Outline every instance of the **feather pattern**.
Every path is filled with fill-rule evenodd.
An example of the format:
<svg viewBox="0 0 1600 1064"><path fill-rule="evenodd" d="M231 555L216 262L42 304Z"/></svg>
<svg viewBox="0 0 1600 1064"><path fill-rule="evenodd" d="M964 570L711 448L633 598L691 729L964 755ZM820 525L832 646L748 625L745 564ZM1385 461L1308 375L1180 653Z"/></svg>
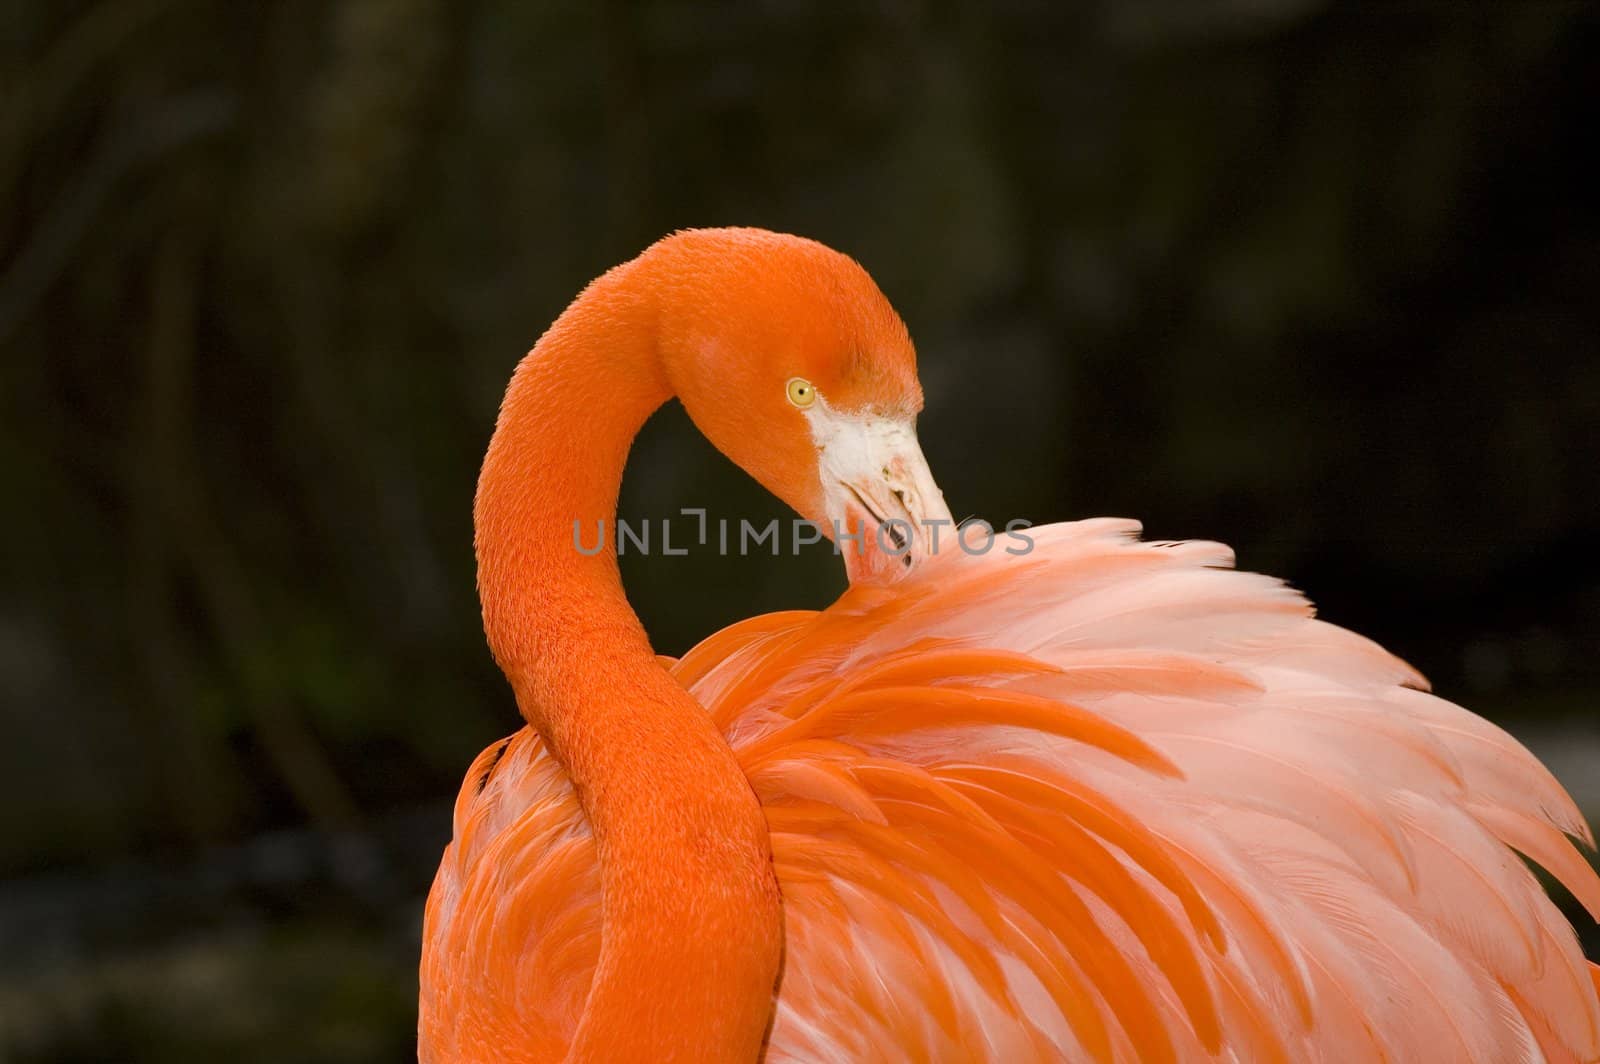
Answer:
<svg viewBox="0 0 1600 1064"><path fill-rule="evenodd" d="M765 810L784 907L786 955L765 1057L771 1061L1096 1059L1600 1061L1600 995L1574 934L1516 853L1542 865L1600 917L1600 880L1570 842L1594 843L1582 816L1553 777L1504 731L1429 693L1417 672L1369 641L1314 619L1306 600L1274 580L1231 570L1232 554L1215 543L1140 543L1134 522L1098 520L1036 528L1031 555L935 556L894 588L854 587L828 610L759 616L713 635L668 668L714 718ZM455 806L455 833L427 904L423 1023L449 1059L543 1060L560 1056L578 1024L603 932L596 848L569 782L528 728L479 756Z"/></svg>

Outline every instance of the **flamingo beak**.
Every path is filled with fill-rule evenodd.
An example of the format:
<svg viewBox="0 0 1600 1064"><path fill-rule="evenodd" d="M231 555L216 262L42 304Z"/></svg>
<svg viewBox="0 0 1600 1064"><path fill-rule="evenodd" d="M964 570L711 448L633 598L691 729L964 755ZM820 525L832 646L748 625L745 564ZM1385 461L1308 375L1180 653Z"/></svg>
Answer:
<svg viewBox="0 0 1600 1064"><path fill-rule="evenodd" d="M950 512L922 454L911 419L840 416L825 412L812 423L819 447L819 463L829 535L844 558L849 582L883 582L899 578L936 552L954 543L954 530Z"/></svg>

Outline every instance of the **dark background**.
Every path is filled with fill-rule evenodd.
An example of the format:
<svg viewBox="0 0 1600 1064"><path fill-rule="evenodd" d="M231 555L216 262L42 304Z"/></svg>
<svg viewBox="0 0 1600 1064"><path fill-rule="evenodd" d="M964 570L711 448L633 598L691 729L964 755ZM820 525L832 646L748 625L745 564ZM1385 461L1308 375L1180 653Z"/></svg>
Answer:
<svg viewBox="0 0 1600 1064"><path fill-rule="evenodd" d="M0 1059L14 1060L398 1061L411 1054L420 903L448 830L448 804L472 755L519 722L482 642L473 585L470 503L477 466L510 368L584 281L675 227L735 223L804 232L857 256L877 278L918 340L928 397L923 444L957 514L1059 520L1106 513L1143 517L1152 536L1226 539L1246 566L1286 576L1320 602L1325 616L1376 637L1429 673L1440 690L1525 736L1596 816L1600 809L1600 227L1592 152L1600 120L1600 15L1584 3L1337 4L1310 0L1113 0L952 9L932 4L539 5L517 0L13 0L0 15L0 813ZM820 550L801 557L626 559L634 603L665 653L759 609L825 605L844 583L837 560ZM695 504L736 520L779 512L671 408L649 426L628 472L623 514L658 517Z"/></svg>

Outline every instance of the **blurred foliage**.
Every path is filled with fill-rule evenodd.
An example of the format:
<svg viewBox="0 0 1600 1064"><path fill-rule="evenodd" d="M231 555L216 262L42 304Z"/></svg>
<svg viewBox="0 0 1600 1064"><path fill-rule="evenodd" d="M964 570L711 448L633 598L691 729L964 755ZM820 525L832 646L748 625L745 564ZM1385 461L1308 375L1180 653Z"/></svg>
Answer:
<svg viewBox="0 0 1600 1064"><path fill-rule="evenodd" d="M380 834L395 811L447 801L474 752L519 723L478 630L469 509L476 468L510 367L584 281L675 227L749 223L813 235L862 259L906 318L919 345L929 400L923 442L953 506L997 519L1136 514L1157 537L1207 536L1234 543L1244 565L1291 577L1329 616L1379 638L1431 674L1442 690L1516 729L1557 729L1569 784L1596 803L1600 663L1600 208L1578 159L1600 125L1600 17L1589 3L1344 5L1314 0L1111 0L987 5L528 4L506 0L278 0L18 0L0 16L0 486L9 505L0 614L0 871L69 884L119 866L177 870L254 833L303 823L336 837ZM395 1059L409 1047L410 939L429 865L376 850L395 895L346 897L352 920L304 898L249 908L252 921L192 927L170 914L147 942L24 950L28 921L3 912L0 1025L22 1024L29 1059L291 1059ZM836 560L822 550L800 558L624 559L634 602L665 653L755 610L826 603L843 584ZM646 428L624 485L624 514L658 517L692 505L735 520L780 512L670 409ZM409 842L436 855L443 821Z"/></svg>

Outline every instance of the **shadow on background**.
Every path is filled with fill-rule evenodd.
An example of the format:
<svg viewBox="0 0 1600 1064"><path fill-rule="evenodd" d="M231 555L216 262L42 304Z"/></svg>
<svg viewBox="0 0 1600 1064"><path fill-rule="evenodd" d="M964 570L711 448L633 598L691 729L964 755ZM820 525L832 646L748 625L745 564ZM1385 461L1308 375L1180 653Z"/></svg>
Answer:
<svg viewBox="0 0 1600 1064"><path fill-rule="evenodd" d="M482 643L473 586L469 505L477 466L510 368L584 281L678 226L746 223L808 234L857 256L877 278L918 339L928 397L923 444L957 514L1053 521L1105 513L1143 517L1152 535L1228 540L1246 567L1288 576L1337 621L1376 637L1431 675L1439 690L1522 734L1600 815L1600 351L1600 207L1577 158L1600 126L1600 20L1590 4L1345 6L1311 0L1122 0L937 14L933 5L529 5L511 0L224 3L219 0L22 0L0 27L0 469L7 507L0 645L0 1057L24 1060L390 1060L412 1054L419 906L448 830L448 803L473 753L520 722ZM758 610L826 604L843 585L838 561L820 550L798 558L626 558L629 591L663 652ZM734 520L780 512L669 409L649 425L628 473L623 513L657 518L694 505Z"/></svg>

